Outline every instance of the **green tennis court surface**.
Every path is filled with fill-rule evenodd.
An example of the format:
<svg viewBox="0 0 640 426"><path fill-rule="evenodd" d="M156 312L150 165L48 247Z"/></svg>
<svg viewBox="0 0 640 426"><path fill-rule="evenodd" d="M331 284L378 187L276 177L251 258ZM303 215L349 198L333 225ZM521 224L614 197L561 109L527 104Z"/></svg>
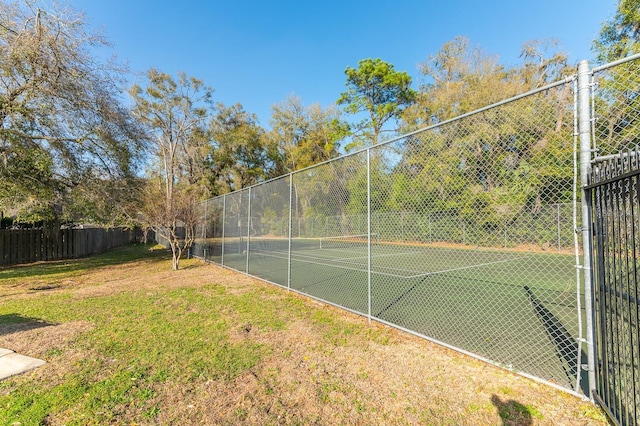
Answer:
<svg viewBox="0 0 640 426"><path fill-rule="evenodd" d="M497 362L507 360L522 371L571 388L575 386L579 352L575 257L571 255L483 249L451 248L372 241L370 257L366 237L354 236L340 239L292 239L289 254L289 240L282 238L260 238L232 241L225 245L224 265L286 287L311 296L390 323ZM369 310L369 281L371 290L371 306Z"/></svg>

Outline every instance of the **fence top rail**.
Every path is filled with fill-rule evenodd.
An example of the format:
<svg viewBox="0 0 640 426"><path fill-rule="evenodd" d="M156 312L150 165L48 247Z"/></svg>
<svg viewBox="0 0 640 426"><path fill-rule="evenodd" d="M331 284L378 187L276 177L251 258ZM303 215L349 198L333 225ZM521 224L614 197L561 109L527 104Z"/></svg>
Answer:
<svg viewBox="0 0 640 426"><path fill-rule="evenodd" d="M438 123L427 126L382 142L374 146L370 146L312 165L244 188L232 192L207 199L200 202L202 203L252 188L257 186L266 184L282 178L289 177L295 174L301 173L320 166L338 161L344 158L360 155L364 152L369 152L370 150L378 148L424 132L441 127L450 123L458 121L516 101L539 93L547 91L562 85L571 83L577 78L577 74L573 74L555 82L503 100L475 110Z"/></svg>
<svg viewBox="0 0 640 426"><path fill-rule="evenodd" d="M584 188L591 189L611 183L626 179L633 176L640 174L640 151L636 150L596 158L596 162L592 167L590 174L590 181Z"/></svg>
<svg viewBox="0 0 640 426"><path fill-rule="evenodd" d="M640 154L640 150L636 149L635 151L624 152L620 152L616 154L612 154L608 155L595 157L595 158L590 161L594 164L598 163L602 163L610 160L615 159L631 156L639 156Z"/></svg>
<svg viewBox="0 0 640 426"><path fill-rule="evenodd" d="M619 65L636 60L640 60L640 53L636 53L638 54L631 55L627 57L605 64L593 68L591 72L594 74Z"/></svg>
<svg viewBox="0 0 640 426"><path fill-rule="evenodd" d="M375 146L380 146L392 143L417 134L428 131L459 120L493 109L542 92L547 91L556 87L573 82L576 78L576 74L569 76L555 82L503 100L495 103L475 110L438 123L407 133L383 142ZM367 149L374 148L372 147L368 147Z"/></svg>

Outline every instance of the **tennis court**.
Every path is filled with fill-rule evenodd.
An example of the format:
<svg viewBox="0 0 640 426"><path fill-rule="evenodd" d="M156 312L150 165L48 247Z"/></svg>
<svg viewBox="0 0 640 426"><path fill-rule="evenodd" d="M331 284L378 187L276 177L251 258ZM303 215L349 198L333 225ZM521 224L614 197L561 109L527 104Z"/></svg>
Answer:
<svg viewBox="0 0 640 426"><path fill-rule="evenodd" d="M574 166L574 122L566 118L575 104L569 79L527 94L319 164L203 202L201 220L196 234L204 240L198 254L209 260L417 334L497 364L579 393L582 370L583 310L582 270L575 267L576 230L581 228Z"/></svg>
<svg viewBox="0 0 640 426"><path fill-rule="evenodd" d="M295 238L273 237L238 238L225 240L223 253L221 240L209 252L220 254L211 259L226 266L364 315L395 325L510 367L516 365L530 374L543 376L566 387L576 387L576 368L582 355L578 345L575 257L567 254L528 252L512 250L453 247L380 241L377 235L372 234L370 246L366 235L319 238Z"/></svg>

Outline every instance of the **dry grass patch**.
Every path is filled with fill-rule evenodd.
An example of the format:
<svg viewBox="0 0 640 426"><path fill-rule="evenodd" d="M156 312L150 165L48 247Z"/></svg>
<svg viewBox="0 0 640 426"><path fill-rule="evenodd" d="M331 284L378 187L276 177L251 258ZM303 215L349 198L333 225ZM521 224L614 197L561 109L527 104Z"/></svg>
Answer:
<svg viewBox="0 0 640 426"><path fill-rule="evenodd" d="M124 248L118 263L95 260L93 267L71 265L69 273L46 274L21 269L20 276L0 273L0 295L5 303L0 306L0 346L49 361L47 365L32 372L0 382L0 424L132 424L476 424L605 425L604 417L590 404L568 394L486 364L411 335L378 324L265 283L195 260L184 261L184 270L170 272L170 260L164 253L150 252L145 248ZM36 276L41 285L61 284L52 290L33 291L27 282Z"/></svg>

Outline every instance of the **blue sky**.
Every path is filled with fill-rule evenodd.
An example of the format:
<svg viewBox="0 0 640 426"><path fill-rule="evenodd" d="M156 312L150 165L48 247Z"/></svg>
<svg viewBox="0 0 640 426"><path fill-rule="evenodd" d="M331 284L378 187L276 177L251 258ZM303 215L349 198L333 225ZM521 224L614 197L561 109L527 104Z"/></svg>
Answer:
<svg viewBox="0 0 640 426"><path fill-rule="evenodd" d="M248 112L257 114L261 124L269 128L270 107L292 94L300 97L305 105L318 103L325 107L333 104L345 87L344 69L348 66L356 67L359 59L379 57L412 76L416 89L422 78L416 67L439 50L444 43L459 35L468 37L473 45L498 56L505 65L517 64L522 42L533 39L556 38L573 63L594 57L590 50L592 40L597 37L602 22L615 14L616 0L477 0L418 1L334 0L315 1L199 0L70 0L71 7L84 11L90 27L101 29L113 46L106 54L116 54L139 76L151 67L173 74L181 70L215 88L214 99L228 105L240 102Z"/></svg>

